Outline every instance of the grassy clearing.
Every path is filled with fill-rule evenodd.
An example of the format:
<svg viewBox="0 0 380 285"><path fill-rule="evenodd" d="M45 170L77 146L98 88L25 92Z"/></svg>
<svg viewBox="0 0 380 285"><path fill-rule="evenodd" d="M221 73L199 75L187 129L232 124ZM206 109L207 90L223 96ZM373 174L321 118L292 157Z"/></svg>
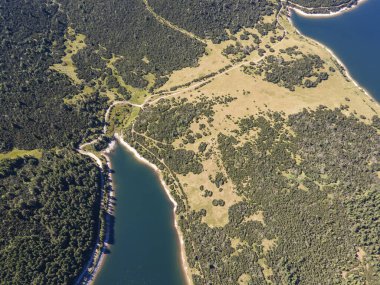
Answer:
<svg viewBox="0 0 380 285"><path fill-rule="evenodd" d="M215 125L219 124L227 128L226 123L225 116L229 115L237 117L241 117L250 114L268 110L277 111L283 111L287 114L295 113L300 111L304 108L314 109L318 106L322 104L333 109L342 105L349 105L349 111L371 118L373 114L380 114L380 106L370 98L351 81L348 81L337 69L335 60L333 60L330 53L320 45L314 41L299 35L291 26L287 19L282 18L283 25L290 30L286 38L277 44L274 55L278 55L280 49L284 49L288 47L298 46L300 51L306 54L318 54L326 63L326 69L332 67L336 69L336 72L330 74L329 79L319 84L317 88L307 88L297 87L295 92L292 92L287 89L265 81L260 77L253 77L244 73L239 69L235 69L217 77L208 84L196 91L186 92L180 95L189 98L190 94L203 94L207 96L218 96L228 94L238 99L231 103L229 107L222 110L218 110ZM261 57L254 53L249 57L249 61L257 62ZM167 84L173 80L181 80L179 73L174 73ZM186 70L186 74L196 73L202 65L202 64L191 70ZM215 57L218 55L210 54L203 59L206 63L207 58ZM267 40L268 36L262 38L264 44Z"/></svg>
<svg viewBox="0 0 380 285"><path fill-rule="evenodd" d="M262 258L258 260L258 263L262 269L263 274L267 284L273 284L273 282L268 278L272 276L273 276L273 272L271 268L267 265L267 261L266 258Z"/></svg>
<svg viewBox="0 0 380 285"><path fill-rule="evenodd" d="M219 44L215 44L211 41L207 40L206 52L198 61L197 67L189 67L179 70L173 72L166 84L157 90L159 91L168 90L173 87L182 85L209 74L216 72L225 67L231 65L233 60L240 56L226 56L222 54L224 49L230 45L234 45L238 42L244 46L251 45L252 43L252 39L246 40L242 40L238 37L246 31L255 34L259 34L257 30L253 28L247 28L234 35L233 35L227 30L228 33L231 37L231 39L224 41ZM270 36L274 35L271 31L267 36L262 38L261 46L265 46L266 44L270 44ZM256 51L243 60L246 61L254 60L260 57ZM274 19L272 15L271 17L272 21ZM236 36L236 40L232 38Z"/></svg>
<svg viewBox="0 0 380 285"><path fill-rule="evenodd" d="M222 171L221 167L217 165L217 160L214 155L212 159L207 160L203 162L204 171L197 175L190 173L185 176L179 174L178 177L182 183L185 192L188 196L189 200L189 204L192 209L197 210L205 209L207 213L203 220L207 224L212 227L225 226L228 222L228 210L230 206L241 201L242 198L235 193L234 187L231 181L229 181L222 186L223 191L220 192L216 185L211 182L209 178L210 175L214 177L216 173ZM206 190L207 189L213 192L212 197L203 197L204 192L199 189L202 184ZM211 202L215 199L220 199L224 200L226 204L223 206L213 206Z"/></svg>
<svg viewBox="0 0 380 285"><path fill-rule="evenodd" d="M118 104L120 105L115 105L111 111L107 129L107 135L111 136L115 133L119 132L123 129L127 128L131 122L135 119L138 113L139 108L137 107L133 107L129 105L125 104Z"/></svg>
<svg viewBox="0 0 380 285"><path fill-rule="evenodd" d="M252 215L245 218L244 220L245 222L250 221L255 221L259 222L263 225L265 226L264 213L263 211L258 211Z"/></svg>
<svg viewBox="0 0 380 285"><path fill-rule="evenodd" d="M71 105L75 105L80 101L84 99L88 96L94 93L97 90L93 87L87 86L85 86L81 92L75 95L71 98L64 98L64 103Z"/></svg>
<svg viewBox="0 0 380 285"><path fill-rule="evenodd" d="M226 46L227 46L229 41L224 42L220 44L213 44L210 40L207 43L206 53L200 58L196 67L189 67L179 70L173 72L169 79L158 91L167 90L175 86L181 85L211 73L216 72L220 69L230 64L231 64L230 60L223 56L221 53Z"/></svg>
<svg viewBox="0 0 380 285"><path fill-rule="evenodd" d="M103 165L107 164L107 162L106 158L103 154L102 151L97 151L94 146L95 145L91 144L83 148L83 150L91 153L97 157L101 161Z"/></svg>
<svg viewBox="0 0 380 285"><path fill-rule="evenodd" d="M342 105L348 105L351 112L355 112L359 115L364 115L369 119L374 115L380 113L379 105L372 101L364 92L357 88L353 82L347 82L345 78L338 72L331 74L328 80L322 83L316 88L302 88L298 87L294 93L287 89L251 76L245 74L239 70L233 70L228 75L226 74L217 78L200 90L205 94L213 94L218 95L229 94L237 99L221 112L217 112L216 121L214 125L220 124L227 128L226 124L225 116L230 115L234 117L240 117L269 110L276 111L282 111L288 114L299 112L304 108L314 109L320 105L325 105L330 108L338 108Z"/></svg>
<svg viewBox="0 0 380 285"><path fill-rule="evenodd" d="M43 153L42 150L38 149L30 150L25 150L13 149L12 151L5 153L0 153L0 160L10 159L14 159L16 158L30 156L39 159L41 158Z"/></svg>
<svg viewBox="0 0 380 285"><path fill-rule="evenodd" d="M134 121L138 115L141 109L141 108L133 106L131 112L131 113L128 119L126 120L125 120L124 124L124 128L127 127L129 127Z"/></svg>
<svg viewBox="0 0 380 285"><path fill-rule="evenodd" d="M238 284L241 285L247 285L251 284L252 280L252 277L248 274L243 274L239 277L238 282Z"/></svg>
<svg viewBox="0 0 380 285"><path fill-rule="evenodd" d="M63 74L67 75L75 84L79 84L83 82L79 79L76 72L76 68L73 62L72 57L82 49L86 47L85 40L85 35L81 34L76 34L73 28L69 27L67 31L67 36L64 38L66 39L65 44L66 48L65 51L65 55L62 59L62 63L55 64L49 68ZM75 38L72 41L68 36Z"/></svg>
<svg viewBox="0 0 380 285"><path fill-rule="evenodd" d="M267 239L265 238L262 240L263 252L265 256L270 250L276 246L276 243L277 239Z"/></svg>

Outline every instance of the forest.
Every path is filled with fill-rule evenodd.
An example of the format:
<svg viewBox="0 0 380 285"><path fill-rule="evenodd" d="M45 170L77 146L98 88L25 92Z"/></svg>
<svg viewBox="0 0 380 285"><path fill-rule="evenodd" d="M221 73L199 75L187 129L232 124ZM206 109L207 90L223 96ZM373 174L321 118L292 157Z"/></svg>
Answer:
<svg viewBox="0 0 380 285"><path fill-rule="evenodd" d="M48 69L54 64L59 62L64 52L64 36L68 23L66 15L59 10L57 5L47 1L27 1L15 0L1 6L0 17L3 23L0 27L0 92L0 111L1 115L0 126L0 152L8 151L15 147L22 149L49 148L56 146L66 146L78 144L84 137L100 130L102 125L102 119L98 117L98 113L104 108L103 102L97 97L90 97L74 108L65 104L63 100L81 92L65 76Z"/></svg>
<svg viewBox="0 0 380 285"><path fill-rule="evenodd" d="M101 192L99 178L101 174L91 161L72 151L81 144L101 134L104 124L104 115L110 101L104 94L110 90L122 95L124 99L131 99L131 94L121 82L119 76L129 87L141 89L147 87L146 75L153 74L153 88L165 83L168 74L174 70L195 64L204 51L203 44L161 24L147 11L142 1L119 1L107 2L14 0L0 5L0 115L0 153L7 153L13 150L39 150L44 153L42 159L23 157L0 161L1 211L3 217L0 232L4 235L1 240L0 284L72 284L84 267L94 246L96 237L99 233L99 199ZM78 34L83 35L84 47L74 53L66 47ZM52 69L56 64L68 69L72 63L74 75ZM103 140L95 148L102 148L108 141ZM71 57L72 62L62 61L65 56ZM112 66L109 62L114 56L118 58ZM171 159L174 164L181 153ZM188 158L191 162L194 156L189 152ZM200 164L195 164L197 171L201 170ZM72 80L72 76L78 76L78 81ZM182 171L188 171L186 167Z"/></svg>
<svg viewBox="0 0 380 285"><path fill-rule="evenodd" d="M124 57L125 61L118 66L121 72L131 77L135 74L140 77L149 73L155 73L157 77L168 75L171 71L196 64L198 57L202 55L204 51L204 46L203 44L159 23L146 8L142 0L85 1L77 1L59 0L65 10L70 16L70 20L78 33L86 34L88 44L97 49L101 46L107 49L109 53Z"/></svg>
<svg viewBox="0 0 380 285"><path fill-rule="evenodd" d="M95 245L98 233L101 173L92 161L72 151L62 150L58 151L46 151L41 159L29 157L0 161L0 226L0 284L73 284L87 262Z"/></svg>

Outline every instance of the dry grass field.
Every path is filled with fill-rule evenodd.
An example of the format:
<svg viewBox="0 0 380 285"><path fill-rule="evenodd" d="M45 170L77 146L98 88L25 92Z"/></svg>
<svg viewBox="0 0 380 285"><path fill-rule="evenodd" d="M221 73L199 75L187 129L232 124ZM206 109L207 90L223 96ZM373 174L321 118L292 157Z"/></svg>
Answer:
<svg viewBox="0 0 380 285"><path fill-rule="evenodd" d="M234 186L230 181L223 185L223 191L219 191L209 178L217 172L224 172L217 149L216 136L221 132L227 134L236 129L236 120L252 115L264 114L268 111L277 111L287 115L299 112L305 108L312 110L323 104L332 109L346 105L346 114L355 113L360 120L367 122L375 115L380 113L380 106L351 80L345 73L338 70L342 67L328 50L318 43L299 34L291 24L286 16L281 16L279 20L286 33L282 40L271 45L272 51L267 50L266 55L260 56L255 50L242 61L233 64L231 58L222 54L224 49L238 40L243 46L250 40L239 40L239 34L235 36L236 40L229 40L219 44L208 43L207 52L200 60L197 67L190 67L174 72L167 83L159 90L168 90L174 86L179 86L196 79L219 70L231 64L228 71L219 73L213 77L201 86L179 88L170 96L177 98L186 98L191 102L205 96L211 99L220 96L229 95L236 99L227 105L218 105L214 107L215 114L211 125L206 123L208 134L199 139L193 144L182 144L182 138L175 141L173 146L177 148L182 147L186 149L196 151L201 142L207 142L212 150L212 156L202 161L204 170L200 175L190 174L178 176L188 198L190 206L195 210L206 209L207 214L203 221L212 227L224 226L228 221L228 207L242 200L235 192ZM280 56L280 50L295 46L304 54L318 55L324 62L324 70L329 71L332 67L335 72L329 72L329 79L322 82L315 88L297 87L292 91L264 80L263 76L249 75L243 72L243 67L251 62L258 63L267 55ZM275 33L271 32L266 36L261 37L262 42L260 46L265 47L270 41L270 37L281 34L283 30L279 29ZM223 207L216 207L212 205L212 199L223 199L227 204ZM205 197L199 189L202 185L213 192L213 197ZM260 212L250 218L265 223L263 213ZM268 277L272 273L266 266L265 259L261 259L261 264ZM274 243L264 239L263 245L268 251ZM195 133L199 131L199 123L193 123L190 129ZM250 139L253 134L238 139L242 143ZM248 32L257 33L253 28ZM300 189L304 189L301 182Z"/></svg>

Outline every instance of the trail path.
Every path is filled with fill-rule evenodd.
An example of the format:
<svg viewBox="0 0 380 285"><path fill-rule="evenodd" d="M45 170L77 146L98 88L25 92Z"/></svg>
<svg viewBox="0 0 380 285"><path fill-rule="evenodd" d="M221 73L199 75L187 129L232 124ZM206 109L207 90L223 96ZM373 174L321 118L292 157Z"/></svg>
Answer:
<svg viewBox="0 0 380 285"><path fill-rule="evenodd" d="M186 30L182 28L181 28L162 17L155 12L148 2L148 0L143 0L144 3L147 9L155 18L158 21L162 24L167 26L187 36L200 42L204 44L207 44L206 40L205 40Z"/></svg>

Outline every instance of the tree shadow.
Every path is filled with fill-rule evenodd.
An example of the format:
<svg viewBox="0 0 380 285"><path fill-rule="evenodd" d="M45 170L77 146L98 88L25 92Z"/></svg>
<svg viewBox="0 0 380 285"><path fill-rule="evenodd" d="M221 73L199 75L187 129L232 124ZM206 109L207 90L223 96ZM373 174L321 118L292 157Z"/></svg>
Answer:
<svg viewBox="0 0 380 285"><path fill-rule="evenodd" d="M107 243L110 244L114 244L115 242L115 233L114 235L115 219L116 219L114 215L107 213L106 214L107 229Z"/></svg>

